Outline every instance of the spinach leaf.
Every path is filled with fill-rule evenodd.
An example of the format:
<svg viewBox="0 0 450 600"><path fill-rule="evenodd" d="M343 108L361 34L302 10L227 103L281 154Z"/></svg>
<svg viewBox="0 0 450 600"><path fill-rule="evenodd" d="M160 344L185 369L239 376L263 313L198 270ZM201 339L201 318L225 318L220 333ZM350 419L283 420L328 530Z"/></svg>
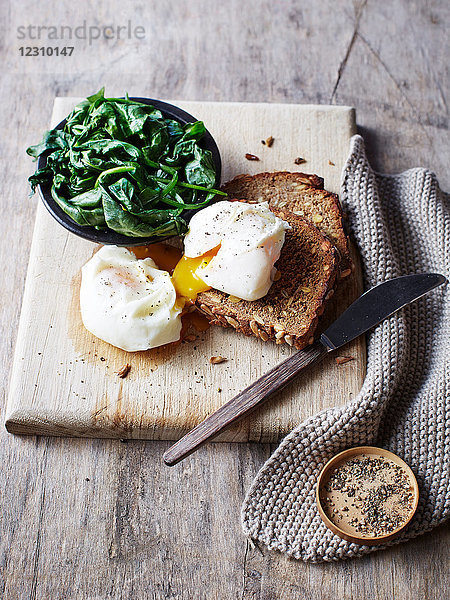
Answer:
<svg viewBox="0 0 450 600"><path fill-rule="evenodd" d="M101 190L92 190L74 198L81 200L80 204L75 201L68 202L64 197L60 195L58 187L54 184L51 189L51 193L53 198L60 207L79 225L89 225L98 228L104 228L106 224L102 202L102 197Z"/></svg>
<svg viewBox="0 0 450 600"><path fill-rule="evenodd" d="M215 169L211 152L207 150L202 149L196 145L194 148L193 159L184 166L185 173L187 182L192 184L201 185L208 187L212 187L214 185L215 177Z"/></svg>
<svg viewBox="0 0 450 600"><path fill-rule="evenodd" d="M37 158L39 155L48 150L67 149L68 147L68 143L66 139L66 135L64 132L55 129L46 132L41 143L37 145L28 148L26 153L35 158Z"/></svg>
<svg viewBox="0 0 450 600"><path fill-rule="evenodd" d="M198 144L206 132L202 122L184 124L172 119L167 119L154 107L128 98L105 98L103 89L79 103L68 117L63 131L54 129L45 133L42 142L27 149L27 153L35 159L46 152L47 165L30 176L29 180L33 193L38 185L49 184L54 201L79 225L112 230L130 237L181 235L188 229L181 212L204 207L220 192L213 189L216 173L211 153Z"/></svg>

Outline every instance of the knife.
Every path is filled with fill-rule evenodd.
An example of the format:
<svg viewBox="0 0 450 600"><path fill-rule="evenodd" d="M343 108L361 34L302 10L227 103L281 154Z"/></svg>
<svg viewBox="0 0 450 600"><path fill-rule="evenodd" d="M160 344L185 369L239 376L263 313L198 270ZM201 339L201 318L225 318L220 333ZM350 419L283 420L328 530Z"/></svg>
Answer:
<svg viewBox="0 0 450 600"><path fill-rule="evenodd" d="M240 419L269 397L286 386L301 373L323 358L327 353L339 348L361 335L403 307L415 301L433 289L447 282L446 278L439 274L414 274L388 280L370 289L359 297L311 346L294 354L273 368L260 378L209 416L164 453L163 458L166 465L172 466L179 462L217 435L224 429Z"/></svg>

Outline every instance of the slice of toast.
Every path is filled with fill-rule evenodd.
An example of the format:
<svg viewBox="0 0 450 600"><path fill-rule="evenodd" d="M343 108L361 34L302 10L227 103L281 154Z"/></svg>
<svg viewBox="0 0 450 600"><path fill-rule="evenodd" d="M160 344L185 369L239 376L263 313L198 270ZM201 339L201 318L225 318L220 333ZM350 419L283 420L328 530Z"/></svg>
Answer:
<svg viewBox="0 0 450 600"><path fill-rule="evenodd" d="M213 289L200 293L197 298L196 305L208 318L211 323L233 328L247 335L254 335L265 341L272 339L278 344L286 343L300 349L313 342L313 336L319 317L323 312L325 302L333 293L333 286L337 273L338 256L333 245L318 229L305 219L287 210L272 207L274 214L291 224L291 229L286 231L285 240L280 257L276 264L277 275L267 295L257 301L245 301Z"/></svg>
<svg viewBox="0 0 450 600"><path fill-rule="evenodd" d="M339 269L340 279L351 274L352 266L347 235L344 230L341 207L337 195L324 190L324 180L316 175L287 172L266 172L253 175L240 175L224 185L221 189L231 198L244 199L251 202L269 201L269 206L287 209L311 222L327 236L339 252Z"/></svg>

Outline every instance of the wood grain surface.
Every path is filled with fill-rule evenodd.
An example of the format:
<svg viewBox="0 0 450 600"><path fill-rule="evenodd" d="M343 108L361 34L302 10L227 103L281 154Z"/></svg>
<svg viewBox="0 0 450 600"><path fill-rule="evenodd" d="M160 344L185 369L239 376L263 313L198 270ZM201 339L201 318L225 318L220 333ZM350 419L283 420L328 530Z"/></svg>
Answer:
<svg viewBox="0 0 450 600"><path fill-rule="evenodd" d="M23 150L37 140L49 122L54 96L85 96L105 83L108 94L139 93L148 96L193 100L344 104L356 107L359 128L364 136L374 168L390 173L420 165L434 169L444 189L450 188L448 141L448 2L444 0L396 0L380 2L362 0L250 1L227 0L214 4L206 0L151 2L111 1L107 3L78 2L38 3L27 0L0 3L2 35L0 171L2 218L0 222L1 282L0 343L1 394L4 411L35 216L36 198L27 199L27 178L34 169ZM270 444L238 443L209 444L175 468L164 467L161 457L169 442L153 442L13 436L1 431L0 597L9 600L122 599L363 600L443 600L449 588L448 567L449 529L442 527L409 542L359 559L333 564L308 565L248 544L241 532L239 512L243 497L258 470L276 447ZM74 40L74 56L57 59L20 57L18 47L35 43L18 38L17 27L30 25L127 24L128 19L147 30L144 40Z"/></svg>
<svg viewBox="0 0 450 600"><path fill-rule="evenodd" d="M137 353L127 353L96 338L83 327L79 307L80 269L100 247L64 231L39 202L12 371L5 427L12 433L68 435L87 437L176 440L294 351L287 345L279 346L220 327L212 327L201 334L189 326L183 335L192 341ZM341 171L347 157L350 137L355 131L354 109L346 107L320 107L282 104L177 102L180 106L205 122L219 145L223 166L223 182L245 171L290 169L294 171L304 169L323 175L327 190L338 192ZM339 367L333 357L296 381L286 390L249 417L220 434L215 441L251 441L276 442L294 428L302 414L343 403L360 391L365 371L365 342L361 337L341 350L356 360ZM322 327L340 315L362 291L359 261L355 260L356 269L353 276L343 280L327 306L321 322ZM77 99L56 98L51 124L56 125L71 111ZM271 148L264 148L260 140L270 131L276 140ZM298 167L293 163L300 149L308 162ZM127 363L132 369L125 380L116 374ZM218 355L228 358L223 364L210 364L209 357ZM260 161L246 161L246 150L259 153Z"/></svg>
<svg viewBox="0 0 450 600"><path fill-rule="evenodd" d="M228 401L189 432L166 451L163 456L164 462L169 466L173 466L197 450L207 442L215 439L223 430L227 429L246 415L248 415L260 407L262 403L291 383L295 378L305 376L305 371L312 367L314 363L318 363L326 356L328 349L317 339L313 344L293 354L261 376L240 393Z"/></svg>

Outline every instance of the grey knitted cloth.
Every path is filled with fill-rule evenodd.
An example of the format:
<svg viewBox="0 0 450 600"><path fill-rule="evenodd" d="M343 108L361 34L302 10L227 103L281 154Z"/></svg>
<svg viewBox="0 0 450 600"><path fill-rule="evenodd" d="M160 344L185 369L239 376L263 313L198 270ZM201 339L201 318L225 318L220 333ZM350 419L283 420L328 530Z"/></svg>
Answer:
<svg viewBox="0 0 450 600"><path fill-rule="evenodd" d="M358 556L377 550L379 546L363 546L347 542L334 535L322 522L315 504L315 486L320 469L337 452L357 445L377 445L391 450L404 459L415 472L420 488L419 506L412 522L402 535L390 543L394 544L424 533L450 516L450 294L447 286L442 286L377 326L368 339L367 376L358 397L344 406L326 410L307 420L289 434L259 472L246 496L242 509L242 523L245 534L256 541L297 558L317 562ZM416 168L394 176L380 175L372 170L366 158L362 137L354 136L341 183L341 199L362 257L366 289L389 278L412 273L438 272L450 279L450 226L449 197L440 190L435 175L424 169Z"/></svg>

